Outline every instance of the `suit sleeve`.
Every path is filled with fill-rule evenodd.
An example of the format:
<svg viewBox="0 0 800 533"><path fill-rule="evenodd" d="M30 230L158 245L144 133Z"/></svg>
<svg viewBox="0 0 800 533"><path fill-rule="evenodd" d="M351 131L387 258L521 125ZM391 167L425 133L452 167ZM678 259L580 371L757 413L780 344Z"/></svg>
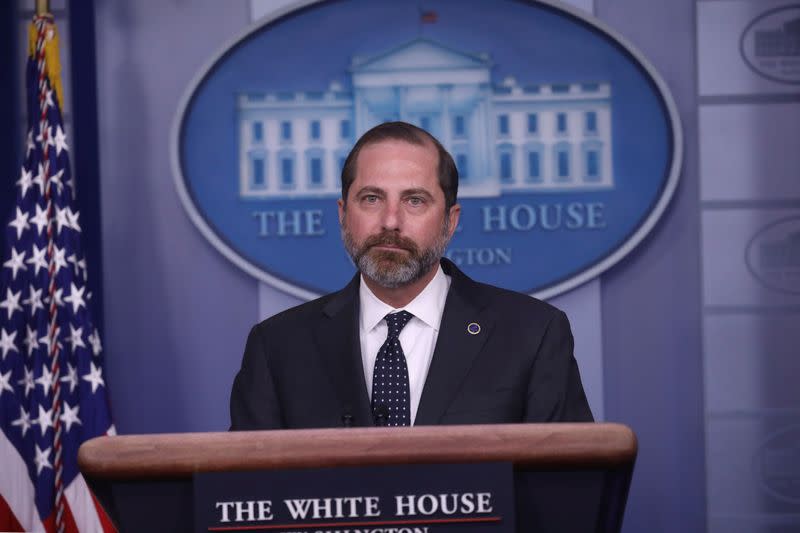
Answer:
<svg viewBox="0 0 800 533"><path fill-rule="evenodd" d="M525 422L593 422L593 417L583 389L576 360L573 354L574 342L568 319L563 312L559 311L548 324L536 354L529 382Z"/></svg>
<svg viewBox="0 0 800 533"><path fill-rule="evenodd" d="M231 430L250 430L279 429L284 426L272 375L269 365L267 349L263 334L256 325L251 331L248 337L240 369L234 380L230 400Z"/></svg>

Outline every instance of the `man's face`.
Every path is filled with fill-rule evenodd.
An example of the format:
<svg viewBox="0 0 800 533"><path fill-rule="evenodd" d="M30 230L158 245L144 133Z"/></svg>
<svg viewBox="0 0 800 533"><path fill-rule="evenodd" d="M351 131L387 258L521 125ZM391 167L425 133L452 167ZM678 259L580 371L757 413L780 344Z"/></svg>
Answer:
<svg viewBox="0 0 800 533"><path fill-rule="evenodd" d="M381 286L388 288L397 288L417 281L437 265L458 223L460 208L457 204L445 214L445 198L438 181L438 154L433 144L417 145L397 140L387 140L362 147L358 157L354 181L349 190L346 204L339 199L339 216L345 248L363 274Z"/></svg>

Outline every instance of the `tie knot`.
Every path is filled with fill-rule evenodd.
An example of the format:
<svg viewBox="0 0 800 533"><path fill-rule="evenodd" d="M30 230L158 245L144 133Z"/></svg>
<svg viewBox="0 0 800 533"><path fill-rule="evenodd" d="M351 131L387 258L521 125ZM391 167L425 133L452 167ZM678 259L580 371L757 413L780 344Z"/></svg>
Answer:
<svg viewBox="0 0 800 533"><path fill-rule="evenodd" d="M399 311L401 312L387 314L384 318L388 326L388 337L398 337L400 333L413 316L412 314L406 311Z"/></svg>

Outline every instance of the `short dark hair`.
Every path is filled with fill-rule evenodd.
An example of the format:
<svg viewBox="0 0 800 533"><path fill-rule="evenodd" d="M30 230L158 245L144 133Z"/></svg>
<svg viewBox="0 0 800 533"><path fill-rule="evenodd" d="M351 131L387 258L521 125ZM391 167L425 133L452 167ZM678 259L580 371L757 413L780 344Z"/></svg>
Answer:
<svg viewBox="0 0 800 533"><path fill-rule="evenodd" d="M342 200L346 203L349 189L355 179L358 155L365 146L387 140L398 140L421 146L431 144L436 148L438 155L438 179L445 198L445 209L446 213L456 202L459 176L457 168L452 157L437 139L426 130L405 122L395 121L380 124L367 131L359 138L350 152L343 166L341 177Z"/></svg>

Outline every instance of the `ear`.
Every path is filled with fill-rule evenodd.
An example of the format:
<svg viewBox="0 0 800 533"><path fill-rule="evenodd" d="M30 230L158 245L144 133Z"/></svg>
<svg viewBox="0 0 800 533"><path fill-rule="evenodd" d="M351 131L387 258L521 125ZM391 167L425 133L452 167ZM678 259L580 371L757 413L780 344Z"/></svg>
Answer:
<svg viewBox="0 0 800 533"><path fill-rule="evenodd" d="M344 218L345 212L345 207L346 207L343 199L339 198L337 201L338 212L338 216L340 225L343 225Z"/></svg>
<svg viewBox="0 0 800 533"><path fill-rule="evenodd" d="M447 237L449 242L457 228L459 222L460 216L461 208L460 204L454 204L450 209L447 215L449 219L449 233Z"/></svg>

